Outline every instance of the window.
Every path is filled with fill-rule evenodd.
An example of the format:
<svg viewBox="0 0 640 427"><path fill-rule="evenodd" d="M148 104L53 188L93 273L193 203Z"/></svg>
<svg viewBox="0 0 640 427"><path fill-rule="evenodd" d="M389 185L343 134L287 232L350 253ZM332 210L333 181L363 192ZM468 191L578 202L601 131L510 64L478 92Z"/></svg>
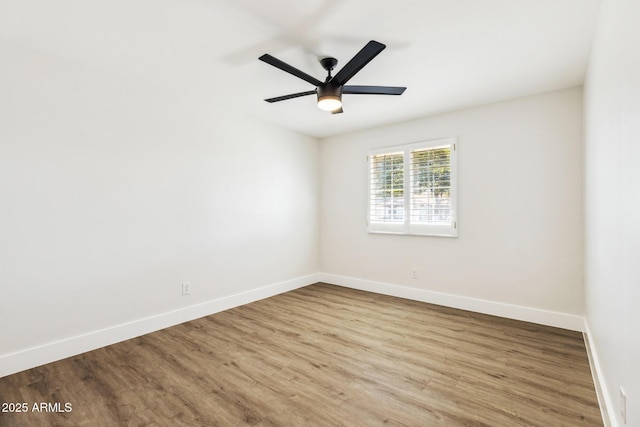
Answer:
<svg viewBox="0 0 640 427"><path fill-rule="evenodd" d="M369 151L369 196L368 225L369 232L421 235L457 236L456 188L456 144L454 138L449 138Z"/></svg>

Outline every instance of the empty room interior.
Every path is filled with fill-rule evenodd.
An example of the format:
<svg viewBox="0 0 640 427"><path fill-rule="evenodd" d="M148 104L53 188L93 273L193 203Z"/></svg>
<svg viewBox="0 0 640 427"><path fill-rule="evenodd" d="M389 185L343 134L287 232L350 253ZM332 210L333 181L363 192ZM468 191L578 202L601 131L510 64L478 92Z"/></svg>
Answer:
<svg viewBox="0 0 640 427"><path fill-rule="evenodd" d="M640 426L640 92L640 2L636 0L436 0L399 2L352 0L187 0L81 1L0 0L0 426L103 425L410 426Z"/></svg>

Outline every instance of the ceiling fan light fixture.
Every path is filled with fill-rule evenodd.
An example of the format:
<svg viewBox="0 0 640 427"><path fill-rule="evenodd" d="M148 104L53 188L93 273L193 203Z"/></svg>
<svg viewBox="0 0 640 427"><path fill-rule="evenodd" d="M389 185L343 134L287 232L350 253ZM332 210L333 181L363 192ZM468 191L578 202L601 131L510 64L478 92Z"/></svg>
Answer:
<svg viewBox="0 0 640 427"><path fill-rule="evenodd" d="M322 110L331 112L339 109L342 107L342 103L340 97L335 95L324 95L322 96L318 96L318 100L317 104L318 108L322 109Z"/></svg>
<svg viewBox="0 0 640 427"><path fill-rule="evenodd" d="M340 86L329 83L325 83L327 84L320 85L317 90L317 97L318 101L317 104L318 108L325 111L332 112L341 109L342 105L341 96L342 98L342 87Z"/></svg>

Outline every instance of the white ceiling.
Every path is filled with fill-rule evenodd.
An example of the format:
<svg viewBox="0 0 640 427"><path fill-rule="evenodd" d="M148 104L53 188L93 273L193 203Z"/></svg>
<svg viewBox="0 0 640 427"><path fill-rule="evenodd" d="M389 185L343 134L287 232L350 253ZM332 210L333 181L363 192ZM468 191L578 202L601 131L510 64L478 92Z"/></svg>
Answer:
<svg viewBox="0 0 640 427"><path fill-rule="evenodd" d="M525 95L582 85L585 73L600 0L361 0L0 0L0 39L105 72L173 90L216 107L237 108L256 118L310 135L322 137ZM338 70L371 39L387 44L387 48L348 83L352 84L408 86L406 93L399 97L344 95L344 115L331 115L317 109L313 95L269 105L262 99L312 89L309 84L256 59L267 52L322 80L326 74L317 61L317 56L333 56L339 59Z"/></svg>

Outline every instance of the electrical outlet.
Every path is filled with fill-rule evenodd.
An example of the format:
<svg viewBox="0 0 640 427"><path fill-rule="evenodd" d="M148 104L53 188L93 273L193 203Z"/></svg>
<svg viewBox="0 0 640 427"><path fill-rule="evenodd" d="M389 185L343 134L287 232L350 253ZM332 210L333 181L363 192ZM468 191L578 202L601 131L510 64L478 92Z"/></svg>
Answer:
<svg viewBox="0 0 640 427"><path fill-rule="evenodd" d="M189 282L183 282L182 285L182 294L183 296L191 294L190 293L191 287L191 283Z"/></svg>
<svg viewBox="0 0 640 427"><path fill-rule="evenodd" d="M627 423L627 415L626 411L627 407L626 402L626 395L623 388L621 387L619 388L620 394L620 414L624 425L625 424Z"/></svg>
<svg viewBox="0 0 640 427"><path fill-rule="evenodd" d="M417 279L418 277L418 271L417 267L412 267L411 272L411 276L413 279Z"/></svg>

